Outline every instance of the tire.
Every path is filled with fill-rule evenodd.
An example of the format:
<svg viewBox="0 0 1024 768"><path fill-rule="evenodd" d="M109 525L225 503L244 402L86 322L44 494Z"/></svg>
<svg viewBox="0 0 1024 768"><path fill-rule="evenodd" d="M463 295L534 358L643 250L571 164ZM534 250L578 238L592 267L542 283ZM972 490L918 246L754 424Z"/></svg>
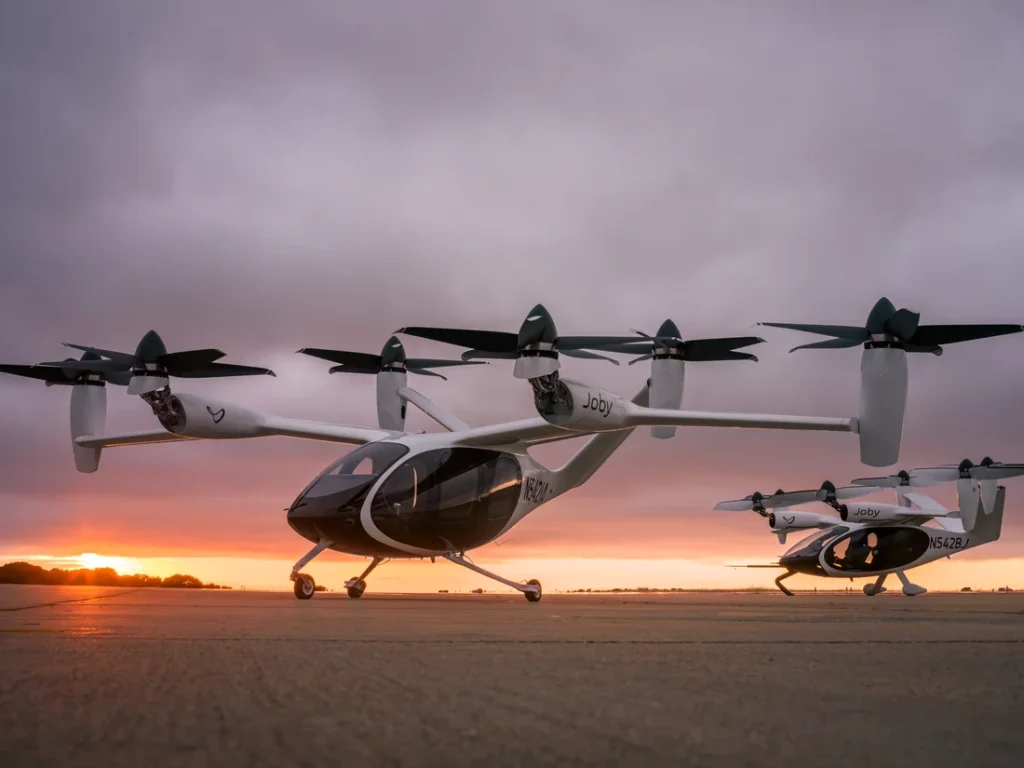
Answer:
<svg viewBox="0 0 1024 768"><path fill-rule="evenodd" d="M293 585L293 590L295 597L301 600L307 600L312 598L315 593L315 583L312 577L306 574L299 574L296 578Z"/></svg>
<svg viewBox="0 0 1024 768"><path fill-rule="evenodd" d="M540 582L536 579L532 579L527 582L527 586L532 586L536 588L535 590L530 590L523 593L528 602L540 602L542 595L542 590Z"/></svg>
<svg viewBox="0 0 1024 768"><path fill-rule="evenodd" d="M366 583L364 580L360 580L353 585L347 588L348 596L353 599L357 599L363 596L366 589Z"/></svg>

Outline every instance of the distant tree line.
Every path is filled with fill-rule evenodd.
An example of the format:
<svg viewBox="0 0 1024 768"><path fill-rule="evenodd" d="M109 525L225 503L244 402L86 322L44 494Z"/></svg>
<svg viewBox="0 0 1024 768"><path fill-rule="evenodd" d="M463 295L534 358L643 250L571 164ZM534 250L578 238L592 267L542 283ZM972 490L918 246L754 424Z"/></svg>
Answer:
<svg viewBox="0 0 1024 768"><path fill-rule="evenodd" d="M113 568L75 569L68 570L59 568L47 569L25 562L15 562L0 566L0 584L59 585L73 585L123 587L143 587L229 589L231 588L211 583L205 583L193 576L184 574L176 574L163 578L141 574L120 575Z"/></svg>

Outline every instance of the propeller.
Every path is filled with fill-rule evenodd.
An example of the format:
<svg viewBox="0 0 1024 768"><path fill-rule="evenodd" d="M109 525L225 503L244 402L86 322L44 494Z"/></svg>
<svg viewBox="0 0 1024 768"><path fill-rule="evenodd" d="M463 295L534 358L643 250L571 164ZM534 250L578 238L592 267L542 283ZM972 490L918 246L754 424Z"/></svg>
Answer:
<svg viewBox="0 0 1024 768"><path fill-rule="evenodd" d="M835 325L802 324L765 322L758 325L788 329L833 337L826 340L798 346L792 349L832 349L854 347L863 344L867 345L900 346L908 352L942 354L942 345L1015 333L1024 330L1024 326L1017 324L975 324L919 325L920 313L905 308L897 309L889 299L883 297L877 301L869 314L864 327Z"/></svg>
<svg viewBox="0 0 1024 768"><path fill-rule="evenodd" d="M385 371L408 372L417 374L435 376L447 380L445 376L432 370L436 368L486 364L484 361L468 360L453 360L422 358L407 358L401 341L395 336L391 336L383 348L380 355L374 355L363 353L315 348L303 348L297 352L338 364L328 370L332 373L376 374Z"/></svg>
<svg viewBox="0 0 1024 768"><path fill-rule="evenodd" d="M999 480L1024 475L1024 464L1007 464L995 461L986 456L977 466L965 458L959 465L947 465L913 470L909 473L912 483L920 485L933 485L950 482L957 482L958 486L964 481L975 481L979 486L983 508L988 515L994 510Z"/></svg>
<svg viewBox="0 0 1024 768"><path fill-rule="evenodd" d="M77 364L82 362L101 361L100 355L86 351L79 360L68 358L63 361L33 365L20 365L0 364L0 372L43 381L47 386L92 383L101 384L105 382L125 386L129 383L130 375L115 372L103 374L89 370L82 370ZM69 367L70 362L77 365Z"/></svg>
<svg viewBox="0 0 1024 768"><path fill-rule="evenodd" d="M275 375L270 369L215 362L226 354L216 349L203 349L169 353L160 335L151 329L142 339L133 354L68 343L64 345L95 356L90 359L43 364L82 372L99 374L105 377L128 374L128 393L141 395L166 387L169 376L181 378L213 378L255 375Z"/></svg>
<svg viewBox="0 0 1024 768"><path fill-rule="evenodd" d="M750 360L755 362L759 359L754 355L735 351L735 349L765 342L762 338L752 336L708 339L683 340L678 328L672 320L668 319L662 323L655 336L634 329L633 332L639 336L641 340L632 339L626 343L602 345L602 351L641 355L628 362L629 366L647 359L669 358L696 362L702 361Z"/></svg>
<svg viewBox="0 0 1024 768"><path fill-rule="evenodd" d="M929 481L912 473L918 470L910 472L904 470L887 476L852 479L851 484L861 486L872 486L878 488L898 488L925 487L938 484L937 482Z"/></svg>
<svg viewBox="0 0 1024 768"><path fill-rule="evenodd" d="M757 491L741 500L721 502L713 509L723 511L754 511L763 516L768 516L768 509L776 510L813 502L822 502L837 508L839 501L867 495L879 491L879 487L851 486L838 488L829 481L825 481L819 489L786 492L781 489L767 496Z"/></svg>
<svg viewBox="0 0 1024 768"><path fill-rule="evenodd" d="M540 303L530 311L517 333L500 331L459 329L428 327L404 327L395 332L469 348L462 356L462 360L491 359L508 359L516 361L514 377L530 379L548 375L558 369L558 354L577 358L606 360L618 366L618 360L596 353L592 350L604 351L610 346L637 343L633 336L558 336L555 324L548 310Z"/></svg>

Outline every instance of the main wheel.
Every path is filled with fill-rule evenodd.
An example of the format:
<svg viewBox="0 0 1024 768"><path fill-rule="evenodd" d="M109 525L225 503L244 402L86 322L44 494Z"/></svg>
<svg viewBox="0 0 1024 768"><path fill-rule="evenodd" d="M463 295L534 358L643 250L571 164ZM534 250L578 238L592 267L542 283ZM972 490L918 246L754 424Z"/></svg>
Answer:
<svg viewBox="0 0 1024 768"><path fill-rule="evenodd" d="M306 600L312 598L315 593L315 583L312 577L306 574L298 574L294 582L293 589L296 598Z"/></svg>
<svg viewBox="0 0 1024 768"><path fill-rule="evenodd" d="M364 580L360 580L351 586L347 587L348 596L351 598L356 599L360 598L364 593L367 585Z"/></svg>
<svg viewBox="0 0 1024 768"><path fill-rule="evenodd" d="M537 579L532 579L527 582L527 586L533 586L535 589L525 591L524 595L529 602L537 602L541 600L542 594L542 588L540 583Z"/></svg>

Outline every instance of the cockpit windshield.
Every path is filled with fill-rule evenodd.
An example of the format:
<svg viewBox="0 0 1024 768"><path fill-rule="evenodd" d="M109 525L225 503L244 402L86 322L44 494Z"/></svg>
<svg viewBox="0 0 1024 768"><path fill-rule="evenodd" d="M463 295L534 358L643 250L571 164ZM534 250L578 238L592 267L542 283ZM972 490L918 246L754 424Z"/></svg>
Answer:
<svg viewBox="0 0 1024 768"><path fill-rule="evenodd" d="M408 447L396 443L374 442L362 446L352 451L326 468L306 491L302 498L317 498L368 486L385 471L409 451Z"/></svg>
<svg viewBox="0 0 1024 768"><path fill-rule="evenodd" d="M847 532L849 528L842 526L834 526L821 532L815 532L801 540L787 551L782 557L787 558L796 556L807 557L817 557L825 543L842 534Z"/></svg>

